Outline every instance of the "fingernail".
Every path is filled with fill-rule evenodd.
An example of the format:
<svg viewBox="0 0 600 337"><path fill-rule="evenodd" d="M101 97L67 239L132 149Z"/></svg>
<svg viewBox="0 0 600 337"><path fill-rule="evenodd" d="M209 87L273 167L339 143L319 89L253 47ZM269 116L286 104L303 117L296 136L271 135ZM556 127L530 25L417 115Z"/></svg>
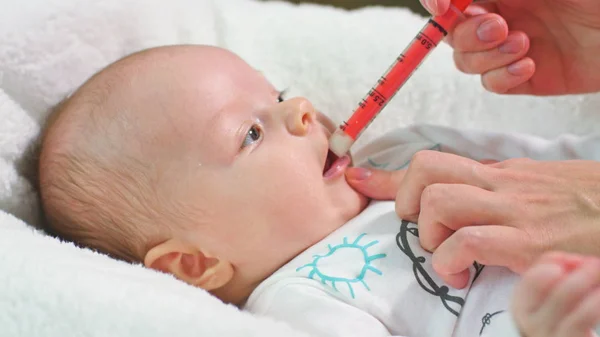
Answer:
<svg viewBox="0 0 600 337"><path fill-rule="evenodd" d="M529 71L530 65L527 59L522 59L512 64L507 67L507 71L511 74L517 76L526 75Z"/></svg>
<svg viewBox="0 0 600 337"><path fill-rule="evenodd" d="M438 14L437 1L438 0L425 0L424 3L425 6L428 11L432 14Z"/></svg>
<svg viewBox="0 0 600 337"><path fill-rule="evenodd" d="M493 42L503 38L505 32L500 20L496 19L490 19L483 22L478 28L476 33L479 39L484 42Z"/></svg>
<svg viewBox="0 0 600 337"><path fill-rule="evenodd" d="M373 173L369 170L365 168L358 167L354 167L352 168L348 168L346 171L346 175L348 179L356 180L360 181L361 180L365 180L371 176L372 174Z"/></svg>
<svg viewBox="0 0 600 337"><path fill-rule="evenodd" d="M499 47L499 51L502 53L509 54L515 54L521 52L524 48L525 45L524 40L522 36L517 35L515 36L510 36L508 37L506 42L505 42Z"/></svg>

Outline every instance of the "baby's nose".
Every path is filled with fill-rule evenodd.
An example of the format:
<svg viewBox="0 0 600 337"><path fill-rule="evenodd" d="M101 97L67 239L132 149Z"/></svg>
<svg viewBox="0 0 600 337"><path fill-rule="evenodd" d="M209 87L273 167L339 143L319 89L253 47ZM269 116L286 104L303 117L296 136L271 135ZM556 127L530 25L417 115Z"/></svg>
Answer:
<svg viewBox="0 0 600 337"><path fill-rule="evenodd" d="M302 136L306 134L311 126L314 122L316 117L316 113L312 104L308 100L301 98L297 98L288 101L289 106L289 110L286 122L289 132L294 135L298 136Z"/></svg>

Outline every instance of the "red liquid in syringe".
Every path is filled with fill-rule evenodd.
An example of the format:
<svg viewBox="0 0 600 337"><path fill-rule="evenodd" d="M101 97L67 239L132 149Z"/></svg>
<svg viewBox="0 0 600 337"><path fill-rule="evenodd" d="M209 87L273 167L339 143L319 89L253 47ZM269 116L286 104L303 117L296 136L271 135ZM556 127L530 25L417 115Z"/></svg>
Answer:
<svg viewBox="0 0 600 337"><path fill-rule="evenodd" d="M447 31L451 28L472 0L454 0L449 11L443 15L432 18L428 22L411 43L380 78L377 83L361 101L349 120L343 123L330 139L330 150L340 157L347 153L352 145L360 135L370 124L391 99L406 82L426 57L443 39L447 35Z"/></svg>

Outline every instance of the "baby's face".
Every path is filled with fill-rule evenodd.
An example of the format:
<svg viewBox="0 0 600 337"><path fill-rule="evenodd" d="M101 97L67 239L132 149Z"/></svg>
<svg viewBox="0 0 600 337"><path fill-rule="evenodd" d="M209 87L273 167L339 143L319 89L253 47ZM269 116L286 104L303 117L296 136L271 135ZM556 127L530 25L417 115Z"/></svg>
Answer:
<svg viewBox="0 0 600 337"><path fill-rule="evenodd" d="M149 118L141 123L162 120L165 126L161 132L166 138L161 141L172 145L167 157L175 158L168 171L177 173L173 178L185 203L196 210L189 215L189 239L199 243L205 249L230 261L242 277L258 281L299 253L321 239L356 215L366 206L367 199L348 186L341 169L331 176L323 174L332 161L328 157L328 139L334 127L330 120L316 111L307 99L295 98L281 100L280 94L262 75L236 56L218 49L204 50L173 55L168 71L149 76L144 85L155 86L155 96L146 98L154 103L144 111L163 111L160 119ZM168 107L168 117L164 113L164 106Z"/></svg>

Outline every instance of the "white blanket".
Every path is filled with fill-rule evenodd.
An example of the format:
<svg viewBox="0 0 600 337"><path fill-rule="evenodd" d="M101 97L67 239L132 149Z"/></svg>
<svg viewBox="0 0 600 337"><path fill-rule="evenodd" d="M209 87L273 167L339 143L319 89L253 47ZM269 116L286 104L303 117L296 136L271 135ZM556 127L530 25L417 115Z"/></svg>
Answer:
<svg viewBox="0 0 600 337"><path fill-rule="evenodd" d="M360 99L426 21L402 9L377 8L349 11L314 5L296 6L284 3L247 0L113 0L93 1L71 0L31 0L24 2L0 0L0 288L0 336L164 336L173 334L180 336L298 336L284 325L253 317L222 304L202 291L192 288L164 275L111 260L104 256L63 243L33 230L39 223L37 196L32 183L35 171L30 153L48 110L100 68L125 55L141 49L161 45L188 43L220 45L238 53L280 88L288 88L291 95L305 95L338 122L348 117ZM486 93L475 76L462 75L453 66L450 47L441 44L368 130L356 147L394 127L423 122L484 130L525 132L542 137L554 137L566 133L583 135L600 129L600 94L552 98L508 97Z"/></svg>

